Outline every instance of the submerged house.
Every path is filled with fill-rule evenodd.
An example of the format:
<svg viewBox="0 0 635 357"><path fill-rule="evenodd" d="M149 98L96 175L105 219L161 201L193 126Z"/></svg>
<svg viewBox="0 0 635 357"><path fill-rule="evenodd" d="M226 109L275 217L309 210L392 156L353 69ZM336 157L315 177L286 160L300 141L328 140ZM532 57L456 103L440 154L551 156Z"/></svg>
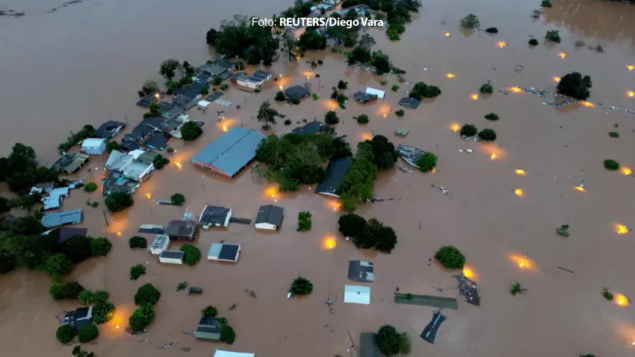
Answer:
<svg viewBox="0 0 635 357"><path fill-rule="evenodd" d="M165 230L165 234L169 236L170 240L181 240L194 241L196 234L198 230L198 223L194 221L177 220L173 220L168 223Z"/></svg>
<svg viewBox="0 0 635 357"><path fill-rule="evenodd" d="M164 234L161 234L157 235L148 249L152 255L160 255L165 249L166 251L168 247L170 242L169 236Z"/></svg>
<svg viewBox="0 0 635 357"><path fill-rule="evenodd" d="M370 303L370 299L371 291L370 287L349 285L345 285L344 294L344 303L349 303L369 305Z"/></svg>
<svg viewBox="0 0 635 357"><path fill-rule="evenodd" d="M380 90L369 87L367 87L365 93L370 95L374 95L378 97L379 99L383 99L385 95L385 91Z"/></svg>
<svg viewBox="0 0 635 357"><path fill-rule="evenodd" d="M321 132L325 129L326 125L324 123L316 121L312 121L301 127L298 127L292 130L293 133L302 134L317 134Z"/></svg>
<svg viewBox="0 0 635 357"><path fill-rule="evenodd" d="M405 98L405 97L400 100L399 105L403 106L408 108L417 109L421 102L418 100L414 98Z"/></svg>
<svg viewBox="0 0 635 357"><path fill-rule="evenodd" d="M106 149L106 139L98 138L89 138L82 141L81 149L84 153L92 155L100 155L104 153Z"/></svg>
<svg viewBox="0 0 635 357"><path fill-rule="evenodd" d="M244 167L255 158L257 148L265 137L263 134L257 131L240 127L234 127L200 152L191 160L195 165L231 179Z"/></svg>
<svg viewBox="0 0 635 357"><path fill-rule="evenodd" d="M182 265L183 264L184 256L184 252L180 251L172 250L163 250L160 254L158 258L161 263Z"/></svg>
<svg viewBox="0 0 635 357"><path fill-rule="evenodd" d="M63 324L68 324L73 326L76 332L77 332L85 325L93 322L92 312L94 307L88 306L86 307L81 307L76 310L72 311L66 313L64 317Z"/></svg>
<svg viewBox="0 0 635 357"><path fill-rule="evenodd" d="M235 352L219 350L217 349L214 354L213 357L255 357L255 353L249 353Z"/></svg>
<svg viewBox="0 0 635 357"><path fill-rule="evenodd" d="M75 210L59 211L45 214L41 220L42 225L46 228L50 228L70 224L76 224L81 222L82 218L82 209L73 209Z"/></svg>
<svg viewBox="0 0 635 357"><path fill-rule="evenodd" d="M287 96L288 97L293 100L299 100L306 97L310 95L310 93L305 87L298 85L287 88L284 92Z"/></svg>
<svg viewBox="0 0 635 357"><path fill-rule="evenodd" d="M395 149L399 155L405 162L414 167L419 168L419 166L415 163L426 153L423 150L413 147L402 145L400 145Z"/></svg>
<svg viewBox="0 0 635 357"><path fill-rule="evenodd" d="M359 92L354 93L353 98L354 96L354 99L361 103L368 103L372 101L376 101L378 97L376 94L370 94L363 92L359 91Z"/></svg>
<svg viewBox="0 0 635 357"><path fill-rule="evenodd" d="M102 124L96 131L96 137L101 138L108 140L112 138L123 129L126 127L126 124L121 122L111 120Z"/></svg>
<svg viewBox="0 0 635 357"><path fill-rule="evenodd" d="M339 158L331 159L326 171L326 179L318 184L315 190L316 193L330 196L339 197L336 191L339 185L352 165L353 159L352 157L345 157L343 158Z"/></svg>
<svg viewBox="0 0 635 357"><path fill-rule="evenodd" d="M252 75L252 77L258 78L262 80L263 81L268 81L272 78L272 74L268 72L261 70L256 70Z"/></svg>
<svg viewBox="0 0 635 357"><path fill-rule="evenodd" d="M221 328L219 319L215 318L202 317L199 322L199 325L194 333L195 339L201 339L217 341L220 340L220 332Z"/></svg>
<svg viewBox="0 0 635 357"><path fill-rule="evenodd" d="M374 264L371 262L363 260L354 260L349 262L348 278L351 280L365 282L374 282Z"/></svg>
<svg viewBox="0 0 635 357"><path fill-rule="evenodd" d="M240 254L241 249L240 245L221 243L212 243L207 255L208 260L219 261L232 262L236 262Z"/></svg>
<svg viewBox="0 0 635 357"><path fill-rule="evenodd" d="M145 108L149 108L152 102L154 102L158 100L158 98L156 94L148 94L140 99L136 104L138 106L144 107Z"/></svg>
<svg viewBox="0 0 635 357"><path fill-rule="evenodd" d="M231 77L234 64L228 61L212 61L214 62L204 64L198 68L199 72L206 74L212 77L219 77L224 80Z"/></svg>
<svg viewBox="0 0 635 357"><path fill-rule="evenodd" d="M445 316L438 312L435 312L432 319L422 332L420 336L422 338L428 342L433 344L435 341L437 332L440 326L446 318Z"/></svg>
<svg viewBox="0 0 635 357"><path fill-rule="evenodd" d="M76 153L65 155L54 163L51 168L59 172L69 173L73 173L80 169L89 160L89 156L85 154L79 153Z"/></svg>
<svg viewBox="0 0 635 357"><path fill-rule="evenodd" d="M204 208L201 213L199 220L200 225L204 229L208 229L211 227L227 227L231 218L232 214L232 210L228 208L217 206L212 206L208 204Z"/></svg>
<svg viewBox="0 0 635 357"><path fill-rule="evenodd" d="M146 140L141 143L141 145L154 150L162 152L167 148L170 136L166 134L162 131L153 131L150 135Z"/></svg>
<svg viewBox="0 0 635 357"><path fill-rule="evenodd" d="M58 245L64 242L70 238L74 236L80 236L87 237L88 228L64 227L60 227L42 233L42 235L49 235L57 238Z"/></svg>
<svg viewBox="0 0 635 357"><path fill-rule="evenodd" d="M153 163L149 163L149 164L138 161L135 160L125 167L123 174L125 178L139 182L140 182L148 178L149 174L153 171L154 167Z"/></svg>
<svg viewBox="0 0 635 357"><path fill-rule="evenodd" d="M264 80L260 78L246 75L246 72L238 72L231 77L231 82L235 83L242 86L252 89L257 89L261 88L264 83Z"/></svg>
<svg viewBox="0 0 635 357"><path fill-rule="evenodd" d="M264 205L260 207L256 219L255 225L256 229L276 230L280 227L282 222L284 209L281 207L273 205Z"/></svg>
<svg viewBox="0 0 635 357"><path fill-rule="evenodd" d="M108 170L106 177L102 181L103 189L102 193L103 197L107 197L111 193L123 192L131 194L135 192L140 185L139 181L134 180L126 177L124 175L121 171L114 171Z"/></svg>
<svg viewBox="0 0 635 357"><path fill-rule="evenodd" d="M377 337L376 333L361 333L360 338L360 357L382 357L382 354L379 348Z"/></svg>
<svg viewBox="0 0 635 357"><path fill-rule="evenodd" d="M48 196L42 197L41 201L43 204L43 209L46 210L55 209L61 207L62 203L62 197L68 197L69 193L69 187L64 187L62 188L56 188L49 191Z"/></svg>

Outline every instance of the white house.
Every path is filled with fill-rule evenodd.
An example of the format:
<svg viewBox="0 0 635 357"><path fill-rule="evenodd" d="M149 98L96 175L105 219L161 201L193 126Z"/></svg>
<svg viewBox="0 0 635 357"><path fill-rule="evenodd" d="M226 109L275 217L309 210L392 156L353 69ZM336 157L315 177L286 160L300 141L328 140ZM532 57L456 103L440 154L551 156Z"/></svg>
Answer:
<svg viewBox="0 0 635 357"><path fill-rule="evenodd" d="M87 154L98 155L103 154L106 149L106 139L96 138L88 138L83 141L81 150Z"/></svg>
<svg viewBox="0 0 635 357"><path fill-rule="evenodd" d="M367 86L365 94L366 93L372 95L376 95L378 98L383 99L385 95L385 92L381 90L375 89Z"/></svg>
<svg viewBox="0 0 635 357"><path fill-rule="evenodd" d="M156 236L149 248L149 251L154 255L160 255L163 251L167 249L170 242L169 237L170 236L161 234Z"/></svg>
<svg viewBox="0 0 635 357"><path fill-rule="evenodd" d="M282 222L283 214L283 208L278 206L270 205L262 205L259 209L256 219L255 224L256 229L277 230L280 226Z"/></svg>
<svg viewBox="0 0 635 357"><path fill-rule="evenodd" d="M208 260L218 261L235 262L237 261L240 254L241 249L240 245L220 243L212 243L212 244L208 252Z"/></svg>
<svg viewBox="0 0 635 357"><path fill-rule="evenodd" d="M349 285L345 285L344 302L347 303L361 304L370 305L370 294L371 290L370 287Z"/></svg>
<svg viewBox="0 0 635 357"><path fill-rule="evenodd" d="M226 351L220 350L216 350L213 357L255 357L255 354L251 353L245 353Z"/></svg>
<svg viewBox="0 0 635 357"><path fill-rule="evenodd" d="M177 264L182 265L183 263L184 256L184 252L180 251L170 250L164 250L160 253L159 257L159 261L162 263L173 264Z"/></svg>
<svg viewBox="0 0 635 357"><path fill-rule="evenodd" d="M236 79L236 83L239 85L247 87L251 89L257 89L261 87L265 83L262 79L250 76L240 76Z"/></svg>
<svg viewBox="0 0 635 357"><path fill-rule="evenodd" d="M137 181L143 181L150 173L154 169L154 165L150 162L149 164L138 161L134 161L127 165L123 171L123 175L127 178Z"/></svg>

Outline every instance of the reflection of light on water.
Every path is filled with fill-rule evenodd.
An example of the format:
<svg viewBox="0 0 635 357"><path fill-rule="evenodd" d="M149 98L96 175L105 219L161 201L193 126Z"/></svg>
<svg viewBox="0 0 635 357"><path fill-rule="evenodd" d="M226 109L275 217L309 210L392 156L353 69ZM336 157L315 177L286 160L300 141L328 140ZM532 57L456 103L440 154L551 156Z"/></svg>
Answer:
<svg viewBox="0 0 635 357"><path fill-rule="evenodd" d="M581 102L582 105L586 107L592 107L596 106L592 103L587 101L585 101Z"/></svg>
<svg viewBox="0 0 635 357"><path fill-rule="evenodd" d="M446 34L445 32L445 37L451 37L451 35L448 31Z"/></svg>
<svg viewBox="0 0 635 357"><path fill-rule="evenodd" d="M629 71L633 71L631 70L635 69L635 66L631 65L628 65L626 66Z"/></svg>
<svg viewBox="0 0 635 357"><path fill-rule="evenodd" d="M341 207L341 203L339 201L335 200L329 200L329 206L331 207L333 211L339 211Z"/></svg>
<svg viewBox="0 0 635 357"><path fill-rule="evenodd" d="M506 47L506 43L502 41L498 41L500 42L497 42L497 46L500 48L504 48Z"/></svg>
<svg viewBox="0 0 635 357"><path fill-rule="evenodd" d="M464 276L470 279L474 280L475 278L475 273L472 268L466 265L463 268L463 272Z"/></svg>
<svg viewBox="0 0 635 357"><path fill-rule="evenodd" d="M372 137L372 133L368 132L362 132L360 135L362 140L372 140L373 136Z"/></svg>
<svg viewBox="0 0 635 357"><path fill-rule="evenodd" d="M478 95L477 94L473 94L470 96L472 100L476 100L478 99Z"/></svg>
<svg viewBox="0 0 635 357"><path fill-rule="evenodd" d="M383 117L386 118L387 114L383 114Z"/></svg>
<svg viewBox="0 0 635 357"><path fill-rule="evenodd" d="M433 174L437 172L436 169L437 168L433 168L431 171L432 174L433 172Z"/></svg>
<svg viewBox="0 0 635 357"><path fill-rule="evenodd" d="M616 224L615 227L615 232L620 235L623 235L629 232L629 228L622 224Z"/></svg>
<svg viewBox="0 0 635 357"><path fill-rule="evenodd" d="M521 189L519 188L514 190L514 194L520 197L523 197L524 195L524 191Z"/></svg>
<svg viewBox="0 0 635 357"><path fill-rule="evenodd" d="M490 157L491 160L495 160L497 158L497 154L496 153L492 153Z"/></svg>
<svg viewBox="0 0 635 357"><path fill-rule="evenodd" d="M551 79L555 82L559 82L562 80L560 79L562 78L555 76Z"/></svg>
<svg viewBox="0 0 635 357"><path fill-rule="evenodd" d="M616 304L620 306L628 306L630 301L629 300L625 295L617 293L618 294L614 294L615 297L613 301L615 301Z"/></svg>
<svg viewBox="0 0 635 357"><path fill-rule="evenodd" d="M522 91L522 89L518 87L512 87L511 86L510 91L516 93L521 93Z"/></svg>
<svg viewBox="0 0 635 357"><path fill-rule="evenodd" d="M225 132L229 131L228 130L227 125L223 125L222 130Z"/></svg>
<svg viewBox="0 0 635 357"><path fill-rule="evenodd" d="M627 91L628 98L629 97L635 97L635 92L633 91Z"/></svg>
<svg viewBox="0 0 635 357"><path fill-rule="evenodd" d="M118 231L117 234L117 236L122 236L122 232Z"/></svg>
<svg viewBox="0 0 635 357"><path fill-rule="evenodd" d="M177 162L175 163L179 170L182 169L182 165L181 162Z"/></svg>
<svg viewBox="0 0 635 357"><path fill-rule="evenodd" d="M281 85L279 85L279 89L282 90L283 90L283 86Z"/></svg>
<svg viewBox="0 0 635 357"><path fill-rule="evenodd" d="M526 175L525 171L521 169L516 169L515 172L517 175L524 176Z"/></svg>
<svg viewBox="0 0 635 357"><path fill-rule="evenodd" d="M621 170L622 174L627 175L627 176L632 174L632 170L630 168L626 167L622 167Z"/></svg>
<svg viewBox="0 0 635 357"><path fill-rule="evenodd" d="M586 189L584 187L580 186L576 186L575 189L578 191L582 192L586 192Z"/></svg>
<svg viewBox="0 0 635 357"><path fill-rule="evenodd" d="M451 124L450 129L454 131L454 132L458 132L456 131L460 130L460 125L456 123L452 123L454 124Z"/></svg>
<svg viewBox="0 0 635 357"><path fill-rule="evenodd" d="M146 195L145 195L147 199L151 199L151 194L150 193L146 193Z"/></svg>
<svg viewBox="0 0 635 357"><path fill-rule="evenodd" d="M322 244L324 249L329 250L330 250L334 249L337 245L337 240L336 238L332 236L329 236L324 238Z"/></svg>
<svg viewBox="0 0 635 357"><path fill-rule="evenodd" d="M455 74L451 73L448 73L447 75L446 73L446 77L451 79L454 78L455 78Z"/></svg>
<svg viewBox="0 0 635 357"><path fill-rule="evenodd" d="M560 56L562 60L563 59L567 57L567 54L563 52L561 52L558 54L559 58Z"/></svg>
<svg viewBox="0 0 635 357"><path fill-rule="evenodd" d="M520 269L527 270L533 270L535 265L534 263L529 257L517 254L513 254L509 256L510 260L516 264Z"/></svg>

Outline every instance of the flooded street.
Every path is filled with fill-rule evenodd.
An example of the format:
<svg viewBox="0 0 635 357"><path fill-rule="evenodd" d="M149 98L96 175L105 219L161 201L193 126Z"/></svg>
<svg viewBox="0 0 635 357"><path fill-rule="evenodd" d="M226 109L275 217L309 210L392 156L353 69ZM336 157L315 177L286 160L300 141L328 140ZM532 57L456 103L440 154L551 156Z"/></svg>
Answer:
<svg viewBox="0 0 635 357"><path fill-rule="evenodd" d="M350 356L351 339L359 346L359 334L390 324L412 336L412 356L575 356L592 353L598 356L632 356L635 351L635 315L632 309L604 300L601 288L634 297L634 234L617 235L615 224L635 227L635 177L603 169L602 160L613 159L628 167L635 167L635 120L631 114L608 108L611 103L635 111L635 99L626 94L635 88L635 46L635 6L618 2L555 0L538 20L530 16L541 2L490 0L475 2L426 0L398 42L390 42L382 29L365 29L378 43L372 48L389 54L393 65L408 71L403 77L412 85L401 84L393 74L379 77L346 65L344 55L323 51L288 64L283 56L266 70L282 75L277 82L268 81L261 93L245 93L233 85L222 98L235 104L228 108L214 103L206 113L191 108L188 115L205 122L203 135L193 142L169 141L176 150L171 164L158 171L135 192L133 208L105 216L101 193L73 190L63 204L64 209L83 208L88 235L109 237L115 246L107 257L90 259L76 266L66 281L78 280L85 288L107 290L118 309L112 322L101 325L97 344L83 346L101 357L182 356L181 347L190 347L189 357L212 356L215 349L257 353L258 357L291 356L314 357ZM57 160L56 146L84 125L128 118L129 129L140 122L145 109L135 106L137 91L148 78L163 83L157 71L162 60L172 58L198 65L214 57L204 38L207 31L236 14L270 17L292 5L291 1L213 1L87 0L46 13L59 4L35 0L7 0L0 7L26 13L20 18L0 17L0 124L0 156L7 156L16 141L34 147L42 164ZM374 196L396 200L360 205L356 213L367 218L375 217L395 229L399 243L390 255L359 251L338 232L336 202L314 194L315 185L302 185L295 194L271 193L271 185L253 176L248 168L232 180L218 179L191 164L191 158L234 125L261 130L255 118L259 106L265 99L294 122L286 127L280 119L273 129L282 134L335 108L341 122L334 127L355 148L358 142L382 133L393 142L435 152L440 159L435 173L403 172L396 168L380 173L374 187ZM52 280L44 273L20 269L0 278L0 340L4 357L69 356L72 348L56 341L57 313L78 307L77 301L53 301L48 292ZM271 234L256 232L253 226L230 224L229 228L203 231L194 243L204 254L197 266L160 265L153 255L127 247L141 224L165 224L189 211L198 216L206 203L233 208L235 217L255 218L259 205L275 202L286 210L281 231ZM441 245L455 245L463 252L480 288L481 307L466 304L456 289L437 291L435 287L457 286L451 272L428 262ZM575 71L592 77L590 105L574 104L558 108L541 104L553 100L525 92L513 93L512 87L556 90L556 78ZM447 317L433 345L418 337L432 317L433 308L394 304L393 293L398 286L400 291L458 298L459 309L442 311ZM370 306L343 303L344 284L358 285L347 280L348 261L368 257L376 264ZM147 334L131 337L125 332L137 287L152 282L162 294ZM201 310L211 303L237 332L234 345L200 341L181 332L196 330ZM399 100L419 81L438 86L443 94L398 118ZM278 89L309 82L321 99L306 98L298 107L273 101ZM210 262L204 257L213 241L241 244L241 257L236 264ZM492 145L463 140L451 127L467 123L496 130L499 139ZM285 298L293 278L304 276L314 283L313 293L303 298ZM459 27L459 20L470 13L478 15L482 28L497 26L499 34L469 33ZM369 86L386 91L386 97L375 104L361 105L352 99L352 94ZM348 82L350 99L343 111L328 97L341 78ZM106 156L92 159L75 177L100 180ZM296 232L299 211L309 211L314 215L311 232ZM187 200L183 208L155 204L180 191ZM182 280L203 288L203 294L191 297L175 288ZM129 268L137 264L145 264L148 272L136 281L129 281ZM561 44L543 43L546 30L560 30ZM486 81L493 81L494 94L484 97L477 91ZM519 281L528 292L511 297L508 287ZM569 224L571 237L556 236L555 228ZM352 117L367 114L371 122L360 126ZM401 127L411 130L404 139L392 134ZM306 61L321 58L325 63L313 69ZM97 209L85 205L88 198L102 202ZM501 118L490 122L482 117L493 111ZM226 119L219 124L215 110L225 110ZM532 35L541 43L535 48L527 44ZM430 185L448 188L451 198ZM175 345L162 351L156 348L171 341ZM334 299L333 314L323 302ZM587 48L603 45L603 54ZM574 190L585 179L585 192ZM338 241L334 248L325 243L334 237ZM611 131L619 132L619 139L609 138Z"/></svg>

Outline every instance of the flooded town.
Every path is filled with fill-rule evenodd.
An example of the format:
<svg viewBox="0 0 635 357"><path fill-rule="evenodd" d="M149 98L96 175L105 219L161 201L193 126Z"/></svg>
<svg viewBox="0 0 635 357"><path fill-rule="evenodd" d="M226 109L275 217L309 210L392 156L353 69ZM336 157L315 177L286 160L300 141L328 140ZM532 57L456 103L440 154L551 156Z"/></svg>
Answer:
<svg viewBox="0 0 635 357"><path fill-rule="evenodd" d="M628 1L576 0L450 2L437 0L211 1L6 0L0 8L0 196L0 356L105 357L160 356L258 357L503 356L633 356L635 352L635 314L632 309L635 191L635 6Z"/></svg>

